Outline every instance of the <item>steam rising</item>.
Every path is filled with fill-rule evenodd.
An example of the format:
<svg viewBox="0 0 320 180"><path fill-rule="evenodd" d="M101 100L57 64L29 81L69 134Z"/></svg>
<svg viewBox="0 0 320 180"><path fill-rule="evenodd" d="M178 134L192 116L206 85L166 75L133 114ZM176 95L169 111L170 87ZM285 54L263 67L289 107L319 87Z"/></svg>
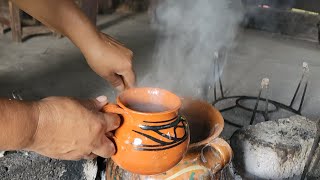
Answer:
<svg viewBox="0 0 320 180"><path fill-rule="evenodd" d="M226 0L162 0L157 6L154 12L153 22L153 26L158 32L158 37L156 49L153 59L153 64L149 72L139 83L140 86L148 86L164 88L172 91L181 96L190 96L204 99L207 95L205 92L209 84L212 84L215 79L213 76L213 58L215 54L220 48L229 47L232 43L235 36L238 24L241 17L240 13L231 8L230 2Z"/></svg>

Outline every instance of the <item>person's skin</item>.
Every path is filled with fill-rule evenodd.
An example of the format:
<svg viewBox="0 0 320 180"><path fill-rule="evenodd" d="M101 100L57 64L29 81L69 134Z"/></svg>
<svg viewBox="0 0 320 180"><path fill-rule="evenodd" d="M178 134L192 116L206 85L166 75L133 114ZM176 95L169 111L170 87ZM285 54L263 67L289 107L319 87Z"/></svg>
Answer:
<svg viewBox="0 0 320 180"><path fill-rule="evenodd" d="M115 148L113 143L108 139L107 135L113 130L119 127L120 123L120 119L117 115L98 112L102 107L107 104L107 99L104 95L94 100L78 100L66 97L51 97L35 102L26 102L0 99L0 125L1 129L0 134L0 150L26 150L33 151L52 158L69 160L88 159L95 158L97 155L105 158L109 157L115 153Z"/></svg>
<svg viewBox="0 0 320 180"><path fill-rule="evenodd" d="M78 100L66 97L51 97L38 101L31 102L0 99L0 150L29 150L53 158L69 160L87 159L91 159L97 156L108 158L115 153L115 146L109 138L111 131L119 127L120 123L119 116L113 114L100 112L100 109L107 104L107 99L104 95L92 100ZM99 32L74 2L73 0L11 0L23 10L46 25L66 36L78 47L84 55L90 67L99 75L104 78L119 91L124 90L133 86L135 81L135 77L132 67L132 52L109 36Z"/></svg>
<svg viewBox="0 0 320 180"><path fill-rule="evenodd" d="M81 50L87 60L88 63L93 70L102 77L109 81L116 89L121 90L134 86L135 76L132 69L132 59L133 53L128 49L116 41L102 33L101 34L75 3L74 0L27 0L11 0L17 5L26 12L46 25L66 36Z"/></svg>

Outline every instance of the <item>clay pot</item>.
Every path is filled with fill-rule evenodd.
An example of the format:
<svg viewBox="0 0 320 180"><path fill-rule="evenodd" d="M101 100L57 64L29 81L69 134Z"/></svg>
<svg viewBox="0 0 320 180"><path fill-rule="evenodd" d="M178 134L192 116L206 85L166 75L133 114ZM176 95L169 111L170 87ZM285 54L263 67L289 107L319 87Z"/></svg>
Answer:
<svg viewBox="0 0 320 180"><path fill-rule="evenodd" d="M111 159L121 168L133 173L145 175L156 174L162 173L170 169L180 162L187 151L190 140L189 128L187 122L179 114L179 110L181 106L181 99L174 94L166 90L154 88L132 88L120 94L117 98L117 105L111 104L106 105L103 109L105 112L118 113L123 117L123 121L121 125L115 132L113 139L116 145L117 150L116 154Z"/></svg>
<svg viewBox="0 0 320 180"><path fill-rule="evenodd" d="M218 138L223 129L224 121L219 111L207 103L199 100L184 99L180 114L186 118L189 124L191 137L191 144L186 155L176 166L164 173L150 176L139 175L131 173L122 169L114 163L111 159L107 159L106 180L121 179L131 180L142 179L162 180L165 179L169 180L174 179L215 179L215 175L231 161L233 154L231 148L227 142L222 139Z"/></svg>

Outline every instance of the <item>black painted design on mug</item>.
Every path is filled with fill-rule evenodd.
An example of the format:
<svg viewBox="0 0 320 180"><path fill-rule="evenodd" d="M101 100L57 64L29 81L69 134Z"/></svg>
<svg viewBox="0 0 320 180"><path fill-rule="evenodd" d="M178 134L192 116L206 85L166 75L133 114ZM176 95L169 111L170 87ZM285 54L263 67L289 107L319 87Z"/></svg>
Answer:
<svg viewBox="0 0 320 180"><path fill-rule="evenodd" d="M179 145L180 144L186 141L189 135L187 122L186 121L182 116L176 116L176 117L169 120L161 121L162 123L166 123L167 121L167 124L157 125L141 125L139 126L141 130L141 131L132 130L132 131L145 137L157 143L156 145L150 145L146 144L136 145L135 149L141 151L157 151L169 149ZM169 140L169 142L163 141L157 138L152 136L142 132L144 132L145 131L152 131L160 135L168 140ZM174 136L175 137L160 132L160 130L171 129L169 128L173 128ZM183 136L181 137L177 137L177 135L176 131L178 128L182 128L184 132ZM156 122L144 121L150 123L150 124L154 124Z"/></svg>
<svg viewBox="0 0 320 180"><path fill-rule="evenodd" d="M151 121L142 121L145 123L153 123L157 124L162 123L170 122L176 119L177 117L177 116L169 120L159 121L155 122Z"/></svg>

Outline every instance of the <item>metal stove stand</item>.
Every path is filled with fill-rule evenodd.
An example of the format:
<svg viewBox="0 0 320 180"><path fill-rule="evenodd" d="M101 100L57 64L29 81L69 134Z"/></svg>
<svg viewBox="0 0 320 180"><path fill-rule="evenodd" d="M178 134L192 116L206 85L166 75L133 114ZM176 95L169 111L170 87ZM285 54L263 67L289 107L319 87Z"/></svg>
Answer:
<svg viewBox="0 0 320 180"><path fill-rule="evenodd" d="M226 60L226 49L222 49L214 59L214 76L218 77L213 86L214 96L214 100L212 104L214 106L218 103L223 101L227 101L231 99L235 99L235 105L219 110L222 113L231 110L235 108L240 108L249 112L252 112L252 116L248 125L254 124L255 118L257 113L262 115L265 121L269 121L269 113L275 113L281 109L283 109L293 113L297 115L301 115L303 105L309 82L309 73L310 73L308 64L305 62L303 62L302 67L303 72L301 77L298 83L297 87L289 105L276 101L270 99L268 91L269 89L270 80L267 78L262 79L260 88L257 96L240 96L242 95L234 96L225 96L223 89L224 89L222 84L221 77L219 61ZM304 180L307 176L313 158L314 158L316 151L319 146L320 138L320 120L318 120L317 125L317 131L315 139L311 150L308 158L305 164L305 167L300 180ZM255 104L254 108L245 107L241 102L248 100L255 100ZM243 126L224 117L225 122L230 125L238 128L242 128ZM265 110L258 110L259 103L265 103ZM300 99L298 110L293 107L297 99ZM317 165L320 159L320 155L314 160L314 164ZM298 94L301 90L303 91L301 97L297 98ZM269 110L269 103L275 107ZM221 97L216 96L219 89ZM263 99L262 94L266 94ZM320 38L320 32L319 35Z"/></svg>

